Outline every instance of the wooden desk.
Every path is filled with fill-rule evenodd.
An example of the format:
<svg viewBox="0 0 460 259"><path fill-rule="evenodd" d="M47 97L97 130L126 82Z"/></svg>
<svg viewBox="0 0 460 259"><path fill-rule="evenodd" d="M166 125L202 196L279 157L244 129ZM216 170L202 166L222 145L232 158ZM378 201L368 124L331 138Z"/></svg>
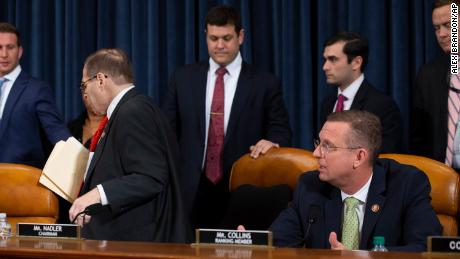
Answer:
<svg viewBox="0 0 460 259"><path fill-rule="evenodd" d="M316 249L303 249L275 248L271 249L227 246L211 247L197 247L185 244L170 244L139 242L102 241L84 240L43 239L30 238L13 238L6 240L0 240L0 258L83 258L87 259L96 258L177 258L181 259L202 258L270 258L274 259L281 258L285 259L294 258L319 258L323 259L336 258L386 258L409 259L434 258L458 258L459 255L418 253L395 253L391 252L385 253L358 251L335 251Z"/></svg>

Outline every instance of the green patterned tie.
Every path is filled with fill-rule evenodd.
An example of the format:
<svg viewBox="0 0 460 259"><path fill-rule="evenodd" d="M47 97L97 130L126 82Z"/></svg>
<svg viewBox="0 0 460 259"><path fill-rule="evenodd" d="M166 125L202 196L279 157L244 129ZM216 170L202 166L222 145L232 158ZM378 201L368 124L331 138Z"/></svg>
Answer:
<svg viewBox="0 0 460 259"><path fill-rule="evenodd" d="M346 211L343 223L342 236L342 244L349 249L355 250L359 249L359 222L358 215L356 209L357 205L359 204L359 200L353 197L349 197L344 200L346 207Z"/></svg>

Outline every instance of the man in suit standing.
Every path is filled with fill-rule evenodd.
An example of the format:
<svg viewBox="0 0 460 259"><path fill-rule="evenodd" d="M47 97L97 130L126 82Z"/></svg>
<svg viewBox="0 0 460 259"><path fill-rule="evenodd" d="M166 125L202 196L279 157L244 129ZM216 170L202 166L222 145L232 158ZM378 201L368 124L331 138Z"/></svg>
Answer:
<svg viewBox="0 0 460 259"><path fill-rule="evenodd" d="M368 61L368 43L366 39L355 33L349 32L341 32L327 39L324 45L324 62L323 69L326 75L327 83L338 87L337 92L325 97L321 106L320 117L321 125L323 125L328 115L333 112L354 109L365 110L375 114L380 118L383 129L383 136L382 153L398 153L401 151L402 121L400 110L394 100L372 86L364 77L363 73Z"/></svg>
<svg viewBox="0 0 460 259"><path fill-rule="evenodd" d="M183 210L177 175L177 143L162 112L152 99L135 91L132 67L126 54L121 49L101 49L88 57L85 62L82 79L82 90L88 97L88 103L96 114L107 114L93 138L90 149L92 152L89 159L89 167L86 174L80 197L75 200L69 212L70 221L76 219L77 224L82 225L82 234L84 238L108 240L128 240L166 242L190 242L189 228L186 215ZM101 203L98 213L91 216L81 214L89 205Z"/></svg>
<svg viewBox="0 0 460 259"><path fill-rule="evenodd" d="M164 110L177 135L181 151L181 180L189 210L192 214L194 227L219 227L229 199L228 185L229 175L233 163L249 150L253 159L273 148L291 145L291 130L279 80L273 75L256 72L252 66L243 61L239 50L244 38L240 15L234 8L227 6L216 6L209 11L205 20L205 29L208 51L210 56L209 60L179 68L172 75L163 105Z"/></svg>
<svg viewBox="0 0 460 259"><path fill-rule="evenodd" d="M61 140L66 140L70 135L58 110L55 103L51 88L44 82L32 77L22 70L19 61L23 53L19 33L13 25L6 23L0 23L0 151L0 163L12 163L25 164L39 168L43 167L48 156L46 149L50 144L54 144Z"/></svg>
<svg viewBox="0 0 460 259"><path fill-rule="evenodd" d="M454 148L454 142L460 140L455 138L460 106L460 85L458 75L450 75L450 68L451 36L451 4L456 3L460 8L460 1L453 1L439 0L434 3L432 15L432 21L435 31L437 40L444 54L421 67L416 79L413 94L411 117L411 149L412 153L432 158L458 169L460 168L460 160L454 159L456 154L460 155L459 147Z"/></svg>
<svg viewBox="0 0 460 259"><path fill-rule="evenodd" d="M381 141L381 127L378 117L366 111L350 110L329 115L321 131L313 155L318 158L319 166L318 171L305 173L299 179L295 192L292 206L281 213L271 226L275 245L284 246L341 249L372 249L374 236L384 236L385 246L391 251L426 251L427 236L441 235L442 228L430 202L431 187L427 176L415 167L400 164L390 159L377 159Z"/></svg>

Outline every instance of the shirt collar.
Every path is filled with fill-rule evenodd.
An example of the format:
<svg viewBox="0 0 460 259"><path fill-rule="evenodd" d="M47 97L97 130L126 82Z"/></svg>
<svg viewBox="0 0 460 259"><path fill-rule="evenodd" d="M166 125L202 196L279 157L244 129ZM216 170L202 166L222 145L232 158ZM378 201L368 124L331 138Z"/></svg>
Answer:
<svg viewBox="0 0 460 259"><path fill-rule="evenodd" d="M130 90L136 86L132 85L128 87L119 92L111 102L107 110L107 116L109 120L111 116L116 107L124 95Z"/></svg>
<svg viewBox="0 0 460 259"><path fill-rule="evenodd" d="M20 65L19 65L9 73L4 76L3 78L4 78L11 82L14 82L17 78L22 70Z"/></svg>
<svg viewBox="0 0 460 259"><path fill-rule="evenodd" d="M242 63L242 58L240 53L239 51L235 59L229 64L226 67L229 76L233 76L238 75L239 69L241 67ZM214 75L215 73L218 68L220 68L220 65L215 62L211 57L209 60L210 68L209 68L211 72L213 72Z"/></svg>
<svg viewBox="0 0 460 259"><path fill-rule="evenodd" d="M369 189L373 174L372 173L365 185L359 190L355 193L350 195L345 193L342 190L341 193L342 201L343 201L347 198L352 196L353 197L357 199L362 203L364 203L366 202Z"/></svg>
<svg viewBox="0 0 460 259"><path fill-rule="evenodd" d="M354 99L354 97L359 89L359 88L364 80L364 75L362 72L361 75L347 87L342 91L339 87L338 90L338 94L336 95L340 95L341 94L348 98L346 99L349 100Z"/></svg>

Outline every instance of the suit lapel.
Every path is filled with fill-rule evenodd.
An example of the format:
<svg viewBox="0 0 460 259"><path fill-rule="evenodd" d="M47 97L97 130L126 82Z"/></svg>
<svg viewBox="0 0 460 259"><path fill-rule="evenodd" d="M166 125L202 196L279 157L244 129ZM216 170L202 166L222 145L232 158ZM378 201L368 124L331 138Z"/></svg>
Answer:
<svg viewBox="0 0 460 259"><path fill-rule="evenodd" d="M353 109L360 110L362 109L364 104L365 98L367 96L368 88L369 90L369 85L366 80L364 80L358 90L356 94L352 104L349 109Z"/></svg>
<svg viewBox="0 0 460 259"><path fill-rule="evenodd" d="M385 203L386 198L382 194L385 190L385 169L380 166L374 166L372 180L370 185L368 194L367 198L363 224L361 232L360 249L367 249L367 245L370 241L371 234L380 216Z"/></svg>
<svg viewBox="0 0 460 259"><path fill-rule="evenodd" d="M104 149L107 142L107 137L114 122L119 109L125 102L134 96L138 94L135 89L131 89L124 95L116 107L110 118L96 147L96 149L90 163L86 177L84 183L83 193L89 191L89 183L91 182L91 178L94 172L94 169L101 157Z"/></svg>
<svg viewBox="0 0 460 259"><path fill-rule="evenodd" d="M326 201L325 206L325 226L326 236L325 243L326 241L325 247L331 247L328 240L330 232L336 232L338 240L342 239L341 238L341 230L342 212L342 208L343 204L342 202L340 190L336 188L333 188L330 196L330 200Z"/></svg>
<svg viewBox="0 0 460 259"><path fill-rule="evenodd" d="M196 115L199 122L200 130L200 135L203 139L205 138L206 126L205 120L206 116L206 96L207 78L209 67L209 62L204 62L200 64L198 74L197 72L198 77L196 81L191 83L191 86L196 86L198 91L192 91L197 104L198 109ZM205 143L202 140L201 143Z"/></svg>
<svg viewBox="0 0 460 259"><path fill-rule="evenodd" d="M26 87L29 80L28 79L24 72L21 72L12 87L7 99L0 124L0 139L1 139L7 127L7 123L9 122L10 118L12 115L13 108L19 99Z"/></svg>
<svg viewBox="0 0 460 259"><path fill-rule="evenodd" d="M231 111L226 133L224 140L224 146L226 146L229 139L237 126L237 122L240 115L243 111L246 103L253 87L251 77L252 79L253 73L249 67L248 63L243 62L237 85L237 88L233 99Z"/></svg>

